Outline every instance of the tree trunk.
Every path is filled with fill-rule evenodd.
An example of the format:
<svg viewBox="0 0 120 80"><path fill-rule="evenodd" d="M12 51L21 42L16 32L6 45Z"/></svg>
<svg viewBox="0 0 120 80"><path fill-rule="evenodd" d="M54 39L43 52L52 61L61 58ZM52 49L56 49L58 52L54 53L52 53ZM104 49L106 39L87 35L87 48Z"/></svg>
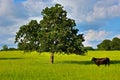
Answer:
<svg viewBox="0 0 120 80"><path fill-rule="evenodd" d="M54 62L54 53L51 53L50 58L50 63L53 64Z"/></svg>

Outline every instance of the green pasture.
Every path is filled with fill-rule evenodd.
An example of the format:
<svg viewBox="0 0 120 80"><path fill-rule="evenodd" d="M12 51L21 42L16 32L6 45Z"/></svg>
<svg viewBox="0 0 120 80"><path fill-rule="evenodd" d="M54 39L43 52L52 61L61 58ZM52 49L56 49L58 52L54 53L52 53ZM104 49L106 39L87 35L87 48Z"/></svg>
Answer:
<svg viewBox="0 0 120 80"><path fill-rule="evenodd" d="M119 80L120 78L120 51L88 51L87 55L85 56L76 55L72 54L72 55L59 54L55 54L55 62L54 64L50 64L50 54L48 53L44 53L40 54L36 52L27 53L27 54L21 51L1 51L0 54L0 80ZM99 67L92 63L91 60L92 57L109 57L111 61L111 62L110 66L106 66L102 65Z"/></svg>

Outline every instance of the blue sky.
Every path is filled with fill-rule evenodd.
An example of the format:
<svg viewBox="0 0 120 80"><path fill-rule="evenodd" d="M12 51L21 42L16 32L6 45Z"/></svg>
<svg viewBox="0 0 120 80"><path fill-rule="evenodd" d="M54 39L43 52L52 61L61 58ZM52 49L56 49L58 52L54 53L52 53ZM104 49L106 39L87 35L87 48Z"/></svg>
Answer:
<svg viewBox="0 0 120 80"><path fill-rule="evenodd" d="M20 26L26 24L31 20L34 19L38 21L38 22L42 19L41 12L45 7L49 7L53 6L57 3L58 3L64 6L64 8L67 12L68 17L75 20L77 26L75 26L79 29L79 33L83 33L85 38L85 42L83 44L86 46L91 46L95 48L96 48L97 44L99 44L102 40L106 39L110 39L110 40L115 37L116 37L120 38L120 0L80 0L0 0L0 50L4 44L8 45L10 47L16 47L16 44L14 44L14 40L16 32L18 31Z"/></svg>
<svg viewBox="0 0 120 80"><path fill-rule="evenodd" d="M27 0L14 0L14 2L22 2Z"/></svg>

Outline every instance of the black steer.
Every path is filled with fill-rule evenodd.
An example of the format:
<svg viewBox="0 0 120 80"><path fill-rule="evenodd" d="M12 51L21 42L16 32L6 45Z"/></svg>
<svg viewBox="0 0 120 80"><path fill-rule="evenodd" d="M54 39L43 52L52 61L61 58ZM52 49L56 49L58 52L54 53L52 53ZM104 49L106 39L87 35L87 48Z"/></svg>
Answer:
<svg viewBox="0 0 120 80"><path fill-rule="evenodd" d="M110 63L110 59L108 57L104 58L97 58L94 57L90 60L95 62L94 63L98 66L102 65L100 64L105 64L105 66L108 65L108 67Z"/></svg>

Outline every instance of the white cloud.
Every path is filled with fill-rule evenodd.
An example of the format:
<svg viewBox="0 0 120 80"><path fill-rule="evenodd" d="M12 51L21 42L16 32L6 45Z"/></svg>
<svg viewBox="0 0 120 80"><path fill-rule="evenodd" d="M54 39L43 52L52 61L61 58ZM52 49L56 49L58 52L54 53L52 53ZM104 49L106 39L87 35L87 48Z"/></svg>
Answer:
<svg viewBox="0 0 120 80"><path fill-rule="evenodd" d="M94 6L92 11L90 11L86 17L86 21L90 22L93 21L101 19L106 19L116 17L120 17L120 0L100 0L96 2Z"/></svg>
<svg viewBox="0 0 120 80"><path fill-rule="evenodd" d="M118 34L113 37L113 38L116 37L120 38L120 34Z"/></svg>
<svg viewBox="0 0 120 80"><path fill-rule="evenodd" d="M110 33L105 31L97 31L93 30L89 30L85 32L85 40L89 41L93 41L96 40L97 41L102 40L107 37Z"/></svg>
<svg viewBox="0 0 120 80"><path fill-rule="evenodd" d="M15 35L19 28L21 26L28 23L30 20L35 19L39 22L39 19L41 19L41 13L40 13L43 8L42 4L44 4L44 8L45 6L45 5L41 0L41 4L39 4L40 2L40 0L37 1L37 0L36 1L36 2L33 0L26 0L28 1L24 2L17 3L19 2L15 3L14 0L0 0L0 46L5 44L10 45L14 45L14 41ZM31 2L33 3L31 4L27 4L26 2Z"/></svg>
<svg viewBox="0 0 120 80"><path fill-rule="evenodd" d="M105 38L109 38L108 37L111 33L110 32L102 31L88 30L89 31L85 31L85 37L84 35L85 39L84 45L87 46L95 46L93 47L97 46L98 42L99 42L105 39Z"/></svg>
<svg viewBox="0 0 120 80"><path fill-rule="evenodd" d="M11 37L7 39L2 42L4 44L8 45L12 43L13 45L14 43L15 38L13 37Z"/></svg>
<svg viewBox="0 0 120 80"><path fill-rule="evenodd" d="M0 30L0 36L4 36L3 35L5 36L6 35L14 35L17 29L17 27L7 27L3 28L5 27L0 27L1 32Z"/></svg>
<svg viewBox="0 0 120 80"><path fill-rule="evenodd" d="M22 3L23 5L28 11L29 12L28 15L33 17L34 16L39 16L37 15L42 16L40 15L42 10L46 7L52 6L51 5L51 4L50 0L47 0L46 2L43 0L27 0Z"/></svg>
<svg viewBox="0 0 120 80"><path fill-rule="evenodd" d="M11 10L13 6L12 7L13 3L13 0L0 0L0 16L3 15L7 15L5 14L11 13Z"/></svg>
<svg viewBox="0 0 120 80"><path fill-rule="evenodd" d="M69 14L68 16L74 19L79 22L87 21L88 22L93 22L97 20L106 19L116 17L120 17L120 8L119 10L120 6L120 0L86 0L88 1L82 0L75 0L77 1L73 0L53 0L54 3L59 3L63 5L66 9L66 11L67 9Z"/></svg>
<svg viewBox="0 0 120 80"><path fill-rule="evenodd" d="M59 3L63 5L68 12L68 17L69 17L76 20L77 22L81 22L84 21L87 15L92 9L96 1L94 0L87 0L89 1L81 0L75 0L77 1L73 0L53 0L54 3Z"/></svg>

